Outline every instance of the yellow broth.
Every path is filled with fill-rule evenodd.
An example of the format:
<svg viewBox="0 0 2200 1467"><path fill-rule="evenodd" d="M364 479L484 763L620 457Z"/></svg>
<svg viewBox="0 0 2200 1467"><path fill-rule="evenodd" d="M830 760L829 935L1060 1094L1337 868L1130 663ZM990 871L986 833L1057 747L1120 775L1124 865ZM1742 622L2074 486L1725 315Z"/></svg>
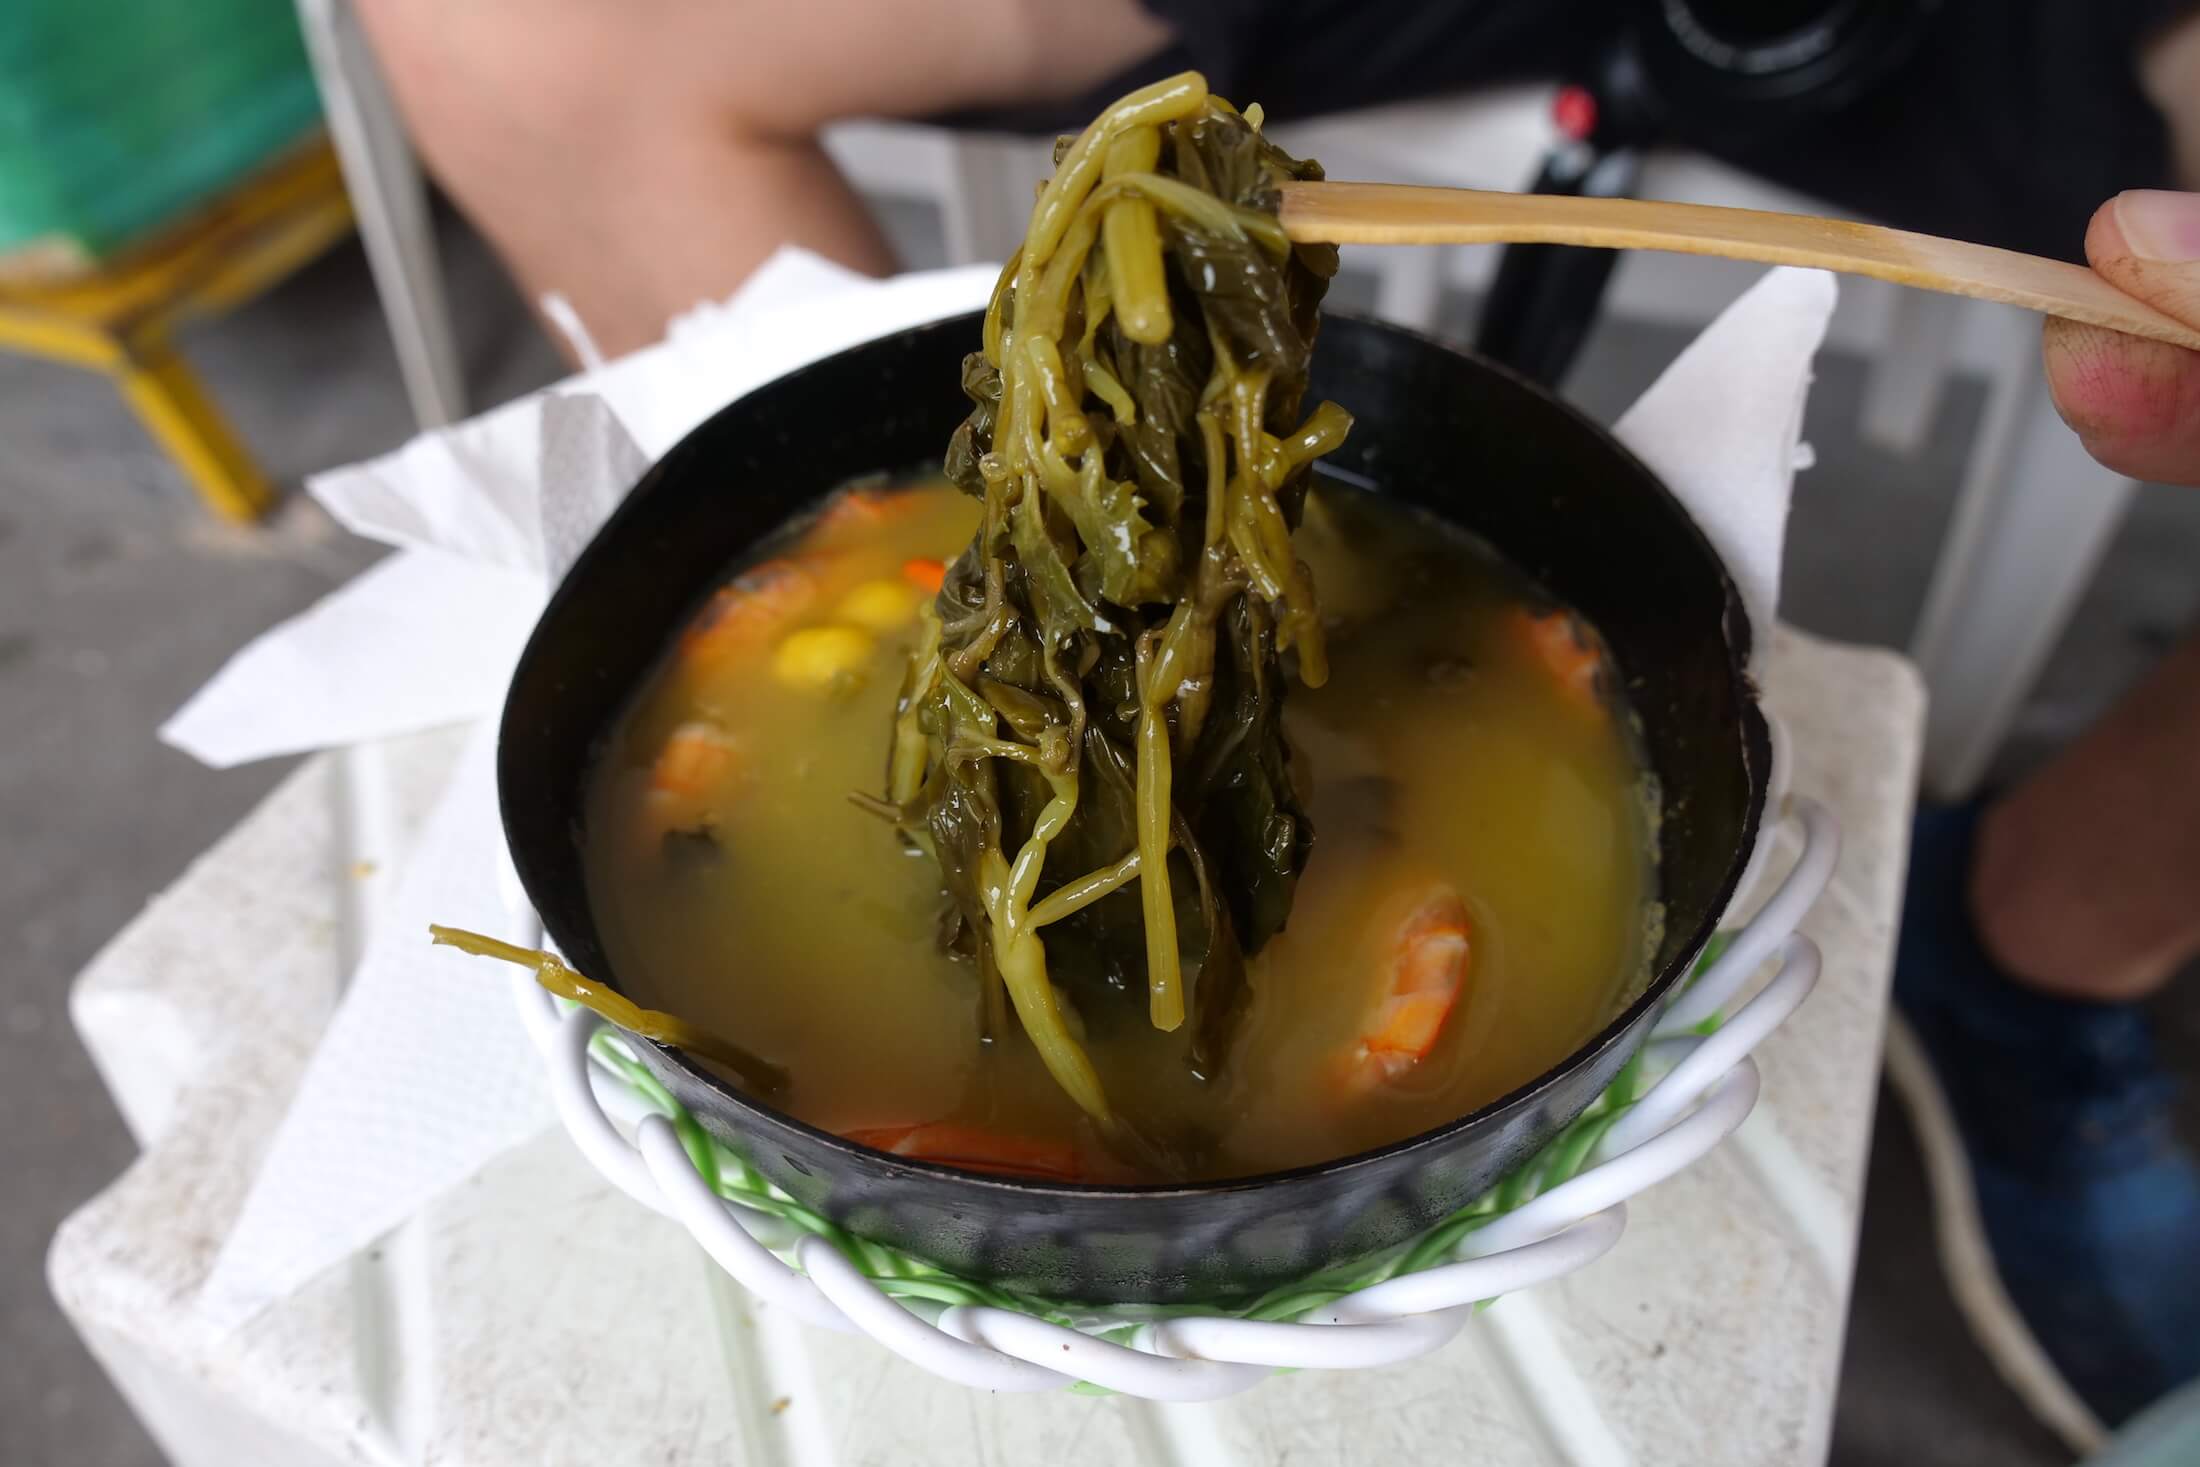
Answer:
<svg viewBox="0 0 2200 1467"><path fill-rule="evenodd" d="M1592 652L1553 661L1552 617L1531 587L1471 537L1381 498L1322 484L1298 538L1332 627L1332 680L1321 689L1290 687L1286 729L1317 833L1287 929L1249 962L1250 997L1219 1075L1198 1077L1185 1058L1191 1025L1165 1035L1146 1023L1144 994L1070 994L1110 1101L1145 1134L1183 1140L1181 1175L1226 1178L1322 1161L1398 1140L1458 1117L1540 1075L1593 1035L1642 976L1655 897L1648 798L1624 714ZM848 796L882 790L889 725L923 597L904 572L912 557L950 560L974 532L976 503L938 485L850 501L775 549L774 566L798 565L796 588L768 573L727 596L732 619L704 611L615 730L590 792L586 859L592 901L616 975L629 993L783 1066L792 1080L774 1104L838 1133L945 1123L1074 1151L1076 1174L1094 1180L1168 1180L1113 1156L1016 1029L986 1043L976 971L936 948L943 899L933 864ZM1455 1000L1421 1058L1371 1084L1354 1056L1397 976L1400 896L1448 885L1465 904L1471 956Z"/></svg>

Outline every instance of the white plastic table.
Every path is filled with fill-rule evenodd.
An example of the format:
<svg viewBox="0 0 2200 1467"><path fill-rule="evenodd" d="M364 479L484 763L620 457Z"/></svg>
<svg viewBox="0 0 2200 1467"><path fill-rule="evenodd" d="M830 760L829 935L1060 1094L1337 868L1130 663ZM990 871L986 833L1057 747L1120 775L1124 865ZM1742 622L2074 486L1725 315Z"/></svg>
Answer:
<svg viewBox="0 0 2200 1467"><path fill-rule="evenodd" d="M58 1231L49 1266L59 1303L168 1453L186 1467L306 1467L350 1463L631 1465L1158 1464L1234 1467L1423 1461L1793 1467L1825 1460L1850 1282L1923 712L1917 676L1901 658L1779 633L1763 666L1769 701L1794 737L1794 787L1829 804L1846 828L1843 861L1805 928L1825 950L1824 980L1802 1012L1758 1051L1766 1086L1758 1112L1724 1148L1631 1206L1627 1235L1611 1254L1572 1277L1498 1302L1441 1353L1383 1371L1289 1374L1215 1406L1158 1406L1119 1398L988 1396L940 1383L864 1339L812 1331L741 1296L679 1231L613 1192L555 1131L509 1154L365 1254L225 1338L207 1332L189 1309L332 1003L354 946L361 885L385 880L457 747L452 736L430 735L307 763L94 960L73 991L73 1016L145 1154Z"/></svg>

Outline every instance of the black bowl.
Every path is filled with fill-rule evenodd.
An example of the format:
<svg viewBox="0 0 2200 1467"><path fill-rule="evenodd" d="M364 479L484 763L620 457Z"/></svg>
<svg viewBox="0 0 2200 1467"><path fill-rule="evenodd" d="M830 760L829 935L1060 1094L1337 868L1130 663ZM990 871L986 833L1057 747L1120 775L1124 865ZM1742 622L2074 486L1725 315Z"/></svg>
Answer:
<svg viewBox="0 0 2200 1467"><path fill-rule="evenodd" d="M637 1041L641 1057L704 1126L794 1196L856 1232L977 1278L1063 1300L1159 1302L1247 1295L1402 1241L1476 1197L1585 1109L1642 1043L1657 1011L1723 913L1758 833L1770 759L1767 730L1744 668L1751 632L1735 588L1712 548L1663 484L1604 431L1544 391L1489 363L1394 327L1332 315L1323 327L1313 388L1349 407L1357 423L1329 470L1447 517L1484 538L1600 627L1620 665L1664 803L1658 838L1665 923L1650 982L1600 1034L1545 1075L1460 1120L1379 1150L1282 1173L1192 1186L1098 1187L1000 1179L892 1157L823 1132L739 1093L674 1049ZM804 367L725 407L664 455L595 537L553 596L518 665L502 721L498 774L505 828L518 872L551 937L578 969L617 987L583 880L584 788L607 734L700 601L787 519L851 477L935 463L967 406L957 390L959 360L979 342L978 315L907 330Z"/></svg>

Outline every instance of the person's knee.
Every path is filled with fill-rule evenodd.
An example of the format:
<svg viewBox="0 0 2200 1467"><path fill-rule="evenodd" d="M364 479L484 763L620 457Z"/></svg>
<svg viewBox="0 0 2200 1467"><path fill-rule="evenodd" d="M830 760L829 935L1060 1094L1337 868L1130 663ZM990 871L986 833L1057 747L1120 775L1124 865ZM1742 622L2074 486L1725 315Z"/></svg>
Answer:
<svg viewBox="0 0 2200 1467"><path fill-rule="evenodd" d="M1163 49L1174 39L1175 32L1136 0L1002 0L1010 21L1004 28L1015 77L1016 100L1066 100L1089 92Z"/></svg>
<svg viewBox="0 0 2200 1467"><path fill-rule="evenodd" d="M727 140L805 141L834 119L863 115L916 118L957 109L1073 96L1102 83L1164 46L1173 34L1134 0L805 0L800 6L737 0L669 7L638 21L628 8L595 0L538 0L523 7L416 0L359 0L361 15L413 127L438 136L445 149L487 151L491 141L465 135L480 132L566 138L583 150L642 129L704 130Z"/></svg>
<svg viewBox="0 0 2200 1467"><path fill-rule="evenodd" d="M1174 33L1133 0L811 0L761 11L711 83L721 124L755 139L782 142L812 137L831 121L860 116L918 119L956 110L1072 98L1101 85L1167 45Z"/></svg>

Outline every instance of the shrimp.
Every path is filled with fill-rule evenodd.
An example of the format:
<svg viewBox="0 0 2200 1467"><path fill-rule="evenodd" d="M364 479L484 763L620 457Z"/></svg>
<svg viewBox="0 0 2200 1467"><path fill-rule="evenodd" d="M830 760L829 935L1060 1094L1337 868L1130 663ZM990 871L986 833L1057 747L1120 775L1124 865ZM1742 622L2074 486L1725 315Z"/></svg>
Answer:
<svg viewBox="0 0 2200 1467"><path fill-rule="evenodd" d="M650 837L659 838L679 831L693 831L707 826L713 800L741 771L741 748L728 732L708 721L692 720L676 726L652 762L644 811Z"/></svg>
<svg viewBox="0 0 2200 1467"><path fill-rule="evenodd" d="M1407 913L1394 929L1381 987L1361 1031L1338 1060L1337 1077L1342 1089L1361 1095L1402 1078L1432 1051L1463 990L1471 959L1470 924L1465 904L1453 888L1440 882L1400 901Z"/></svg>
<svg viewBox="0 0 2200 1467"><path fill-rule="evenodd" d="M817 531L822 536L835 537L859 527L879 525L894 519L922 502L921 494L904 489L884 490L864 488L843 490L830 500L818 520Z"/></svg>
<svg viewBox="0 0 2200 1467"><path fill-rule="evenodd" d="M1086 1179L1074 1143L1009 1136L951 1122L936 1122L923 1125L856 1129L842 1133L845 1139L899 1156L983 1173L1061 1181L1078 1181Z"/></svg>
<svg viewBox="0 0 2200 1467"><path fill-rule="evenodd" d="M820 593L815 576L800 563L775 559L753 567L719 590L680 638L676 658L682 669L706 675L729 663L759 654L776 642L783 631L810 608Z"/></svg>
<svg viewBox="0 0 2200 1467"><path fill-rule="evenodd" d="M1568 696L1591 708L1601 707L1600 689L1606 665L1596 634L1578 617L1565 610L1535 612L1516 607L1508 618L1508 629Z"/></svg>

